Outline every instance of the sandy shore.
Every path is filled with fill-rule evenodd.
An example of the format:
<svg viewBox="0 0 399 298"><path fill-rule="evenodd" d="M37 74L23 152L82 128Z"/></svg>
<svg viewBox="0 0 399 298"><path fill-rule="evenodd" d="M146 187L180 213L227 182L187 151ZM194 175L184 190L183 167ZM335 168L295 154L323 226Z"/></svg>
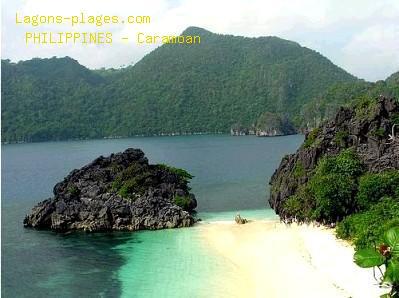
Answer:
<svg viewBox="0 0 399 298"><path fill-rule="evenodd" d="M345 242L335 239L334 230L304 225L300 226L296 225L287 226L276 221L257 221L242 225L238 225L232 222L216 223L205 223L201 225L203 235L211 249L233 265L234 271L227 274L234 275L234 279L227 279L222 276L220 282L230 289L229 298L233 292L235 297L308 297L328 298L333 297L352 297L357 298L378 297L387 290L380 289L373 277L372 270L358 268L353 262L353 248Z"/></svg>

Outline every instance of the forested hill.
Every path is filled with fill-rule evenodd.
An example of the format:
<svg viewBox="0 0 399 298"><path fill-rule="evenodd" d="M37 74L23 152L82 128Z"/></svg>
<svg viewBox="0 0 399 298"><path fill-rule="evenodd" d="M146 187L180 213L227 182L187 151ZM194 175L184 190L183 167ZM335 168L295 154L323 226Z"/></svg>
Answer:
<svg viewBox="0 0 399 298"><path fill-rule="evenodd" d="M10 142L29 141L57 140L73 138L94 138L102 135L98 124L100 120L99 115L104 115L106 106L102 90L105 80L102 76L96 74L81 65L77 61L68 58L34 59L15 64L3 59L1 65L2 77L2 88L1 92L2 102L2 141Z"/></svg>
<svg viewBox="0 0 399 298"><path fill-rule="evenodd" d="M215 34L200 28L190 27L184 31L183 35L201 35L201 43L196 45L164 45L153 51L136 64L119 71L91 71L69 58L34 59L17 63L2 60L2 142L55 140L75 138L83 138L204 132L228 132L232 126L251 127L264 112L275 113L294 122L297 128L306 124L304 106L337 84L360 82L355 78L318 53L293 42L274 37L249 38Z"/></svg>

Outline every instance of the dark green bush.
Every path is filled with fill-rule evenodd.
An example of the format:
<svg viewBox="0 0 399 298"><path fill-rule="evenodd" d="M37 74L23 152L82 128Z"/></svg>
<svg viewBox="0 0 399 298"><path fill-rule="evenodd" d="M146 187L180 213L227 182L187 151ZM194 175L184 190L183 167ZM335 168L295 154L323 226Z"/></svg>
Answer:
<svg viewBox="0 0 399 298"><path fill-rule="evenodd" d="M321 176L330 174L334 173L335 174L339 174L354 178L358 177L364 170L363 165L356 153L351 149L346 149L336 156L331 156L321 159L316 168L315 172L315 176Z"/></svg>
<svg viewBox="0 0 399 298"><path fill-rule="evenodd" d="M379 201L383 197L399 197L399 170L394 170L392 171L388 171L381 173L369 173L362 176L359 181L359 189L356 198L357 204L361 210L366 210L373 204Z"/></svg>
<svg viewBox="0 0 399 298"><path fill-rule="evenodd" d="M193 176L185 170L184 169L172 167L164 164L158 164L160 165L156 165L161 169L163 169L168 171L177 175L182 179L185 181L188 181L195 177Z"/></svg>
<svg viewBox="0 0 399 298"><path fill-rule="evenodd" d="M399 113L394 113L392 117L392 123L398 125L399 125Z"/></svg>
<svg viewBox="0 0 399 298"><path fill-rule="evenodd" d="M380 128L373 130L371 133L372 136L379 138L383 138L385 135L385 130L383 128Z"/></svg>
<svg viewBox="0 0 399 298"><path fill-rule="evenodd" d="M313 194L310 192L308 187L304 186L299 189L295 195L289 197L284 203L284 208L285 216L293 218L295 217L297 221L301 222L305 222L313 218L313 213L315 205Z"/></svg>
<svg viewBox="0 0 399 298"><path fill-rule="evenodd" d="M355 107L356 118L359 119L370 119L374 112L377 105L377 100L374 98L366 95L359 98L357 100Z"/></svg>
<svg viewBox="0 0 399 298"><path fill-rule="evenodd" d="M337 236L340 238L353 241L357 249L367 247L373 246L378 243L383 241L382 236L384 231L394 226L399 226L399 201L391 198L385 198L375 204L367 211L366 211L348 216L337 225Z"/></svg>
<svg viewBox="0 0 399 298"><path fill-rule="evenodd" d="M344 146L347 139L349 135L349 132L347 131L338 131L335 136L334 138L334 142L339 146L343 147Z"/></svg>
<svg viewBox="0 0 399 298"><path fill-rule="evenodd" d="M362 163L355 152L350 149L346 149L336 156L328 156L321 159L313 172L313 175L306 184L299 187L294 195L288 198L284 204L284 216L294 218L302 222L310 220L316 220L322 222L332 223L341 220L346 216L356 211L356 202L354 198L357 190L358 178L364 171ZM296 177L304 175L305 171L301 164L296 164L292 174Z"/></svg>
<svg viewBox="0 0 399 298"><path fill-rule="evenodd" d="M312 215L313 219L321 221L334 222L340 220L345 216L354 212L356 207L354 197L357 187L357 178L363 171L363 166L357 155L353 150L348 149L343 151L337 156L326 157L321 160L315 170L314 176L310 180L308 184L310 191L313 195L315 203L315 208Z"/></svg>
<svg viewBox="0 0 399 298"><path fill-rule="evenodd" d="M316 128L309 132L309 133L306 138L303 144L303 146L304 148L308 148L313 146L319 133L320 133L320 128Z"/></svg>
<svg viewBox="0 0 399 298"><path fill-rule="evenodd" d="M78 196L80 193L80 191L77 186L73 185L69 187L68 188L68 192L73 196Z"/></svg>
<svg viewBox="0 0 399 298"><path fill-rule="evenodd" d="M191 200L189 196L180 196L176 195L174 198L174 203L178 206L182 208L184 210L189 210L189 208Z"/></svg>
<svg viewBox="0 0 399 298"><path fill-rule="evenodd" d="M178 176L179 183L182 188L188 189L187 184L189 179L194 178L187 171L180 169L164 165L156 165L144 166L138 163L133 163L128 167L116 176L112 184L112 190L116 191L123 197L129 199L135 199L137 196L143 194L149 187L160 184L165 177L164 173L158 171L164 171Z"/></svg>
<svg viewBox="0 0 399 298"><path fill-rule="evenodd" d="M340 220L345 216L353 212L355 206L354 205L353 194L356 188L355 180L342 174L333 173L326 175L318 176L312 179L310 186L315 198L316 208L313 213L313 218L320 221L336 222Z"/></svg>
<svg viewBox="0 0 399 298"><path fill-rule="evenodd" d="M303 165L300 161L298 161L295 166L293 170L293 174L295 178L299 178L305 176L306 172L306 171Z"/></svg>
<svg viewBox="0 0 399 298"><path fill-rule="evenodd" d="M153 174L150 169L143 166L138 163L134 163L128 167L124 170L119 173L115 178L112 184L112 189L118 192L118 194L127 199L135 199L137 195L143 194L148 188L157 182L156 178Z"/></svg>

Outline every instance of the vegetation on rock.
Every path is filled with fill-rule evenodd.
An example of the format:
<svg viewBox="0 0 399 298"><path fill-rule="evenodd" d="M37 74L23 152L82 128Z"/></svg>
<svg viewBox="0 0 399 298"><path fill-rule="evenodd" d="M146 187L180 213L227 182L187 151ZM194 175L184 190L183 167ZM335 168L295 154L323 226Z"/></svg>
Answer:
<svg viewBox="0 0 399 298"><path fill-rule="evenodd" d="M326 157L320 160L313 174L308 183L304 186L294 195L288 198L285 202L285 216L298 217L296 218L330 222L335 222L354 212L357 209L353 195L357 188L357 180L363 169L361 162L354 151L349 149L341 152L339 155ZM293 171L297 171L298 163ZM299 175L295 172L295 176Z"/></svg>
<svg viewBox="0 0 399 298"><path fill-rule="evenodd" d="M80 169L74 170L62 181L54 186L54 197L41 202L34 207L24 220L24 226L42 229L50 229L63 232L73 230L95 231L157 229L191 226L195 221L191 213L196 207L197 203L194 195L189 192L188 183L192 176L184 170L166 166L149 164L142 151L138 149L128 149L121 153L112 154L108 157L100 157Z"/></svg>
<svg viewBox="0 0 399 298"><path fill-rule="evenodd" d="M362 98L351 108L341 108L333 120L327 122L310 132L306 137L304 143L296 153L285 157L271 179L271 187L270 204L283 220L304 222L316 221L326 224L338 224L337 233L339 237L353 241L357 248L370 247L381 241L384 230L399 224L399 139L395 130L396 116L399 111L399 103L393 99L381 97L376 99Z"/></svg>

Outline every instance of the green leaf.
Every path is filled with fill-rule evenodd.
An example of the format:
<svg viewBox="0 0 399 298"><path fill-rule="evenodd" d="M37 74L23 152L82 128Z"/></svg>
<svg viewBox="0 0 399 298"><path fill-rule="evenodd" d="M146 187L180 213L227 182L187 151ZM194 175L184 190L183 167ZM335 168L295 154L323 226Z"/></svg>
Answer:
<svg viewBox="0 0 399 298"><path fill-rule="evenodd" d="M369 248L368 248L357 251L354 255L354 262L359 266L363 268L368 268L382 265L384 262L384 257L379 253L373 249Z"/></svg>
<svg viewBox="0 0 399 298"><path fill-rule="evenodd" d="M388 293L381 295L380 298L391 298L391 295Z"/></svg>
<svg viewBox="0 0 399 298"><path fill-rule="evenodd" d="M399 282L399 262L395 260L392 260L388 262L387 268L384 275L384 282L387 282L392 284L397 283Z"/></svg>
<svg viewBox="0 0 399 298"><path fill-rule="evenodd" d="M390 246L391 250L391 254L395 256L399 256L399 227L394 227L390 229L385 233L385 239L388 245Z"/></svg>

